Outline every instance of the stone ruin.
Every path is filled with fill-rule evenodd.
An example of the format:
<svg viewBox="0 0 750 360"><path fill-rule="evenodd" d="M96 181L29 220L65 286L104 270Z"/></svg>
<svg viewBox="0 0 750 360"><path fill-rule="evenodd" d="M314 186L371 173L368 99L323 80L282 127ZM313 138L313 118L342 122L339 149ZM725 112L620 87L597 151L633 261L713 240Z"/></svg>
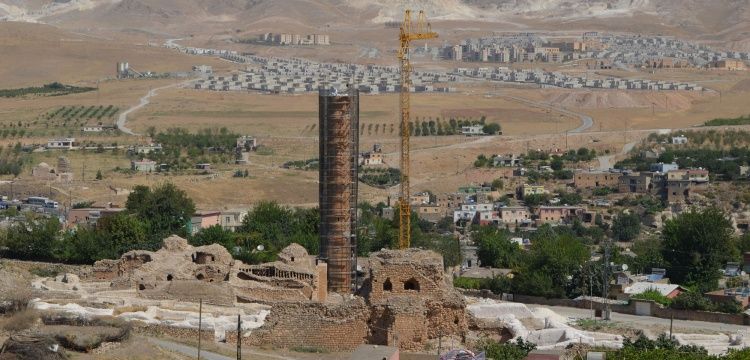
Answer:
<svg viewBox="0 0 750 360"><path fill-rule="evenodd" d="M325 265L316 265L313 257L307 254L304 248L296 244L291 245L280 253L279 261L257 265L247 265L233 258L225 248L217 244L195 247L188 244L187 240L175 235L165 239L162 248L155 252L136 250L123 254L119 260L102 260L95 263L90 276L98 281L110 281L112 290L136 289L139 295L145 298L160 300L167 299L186 301L197 301L202 298L207 303L230 306L238 302L268 303L282 301L324 301L326 297L317 291L320 273L325 274Z"/></svg>
<svg viewBox="0 0 750 360"><path fill-rule="evenodd" d="M317 262L301 245L293 244L282 250L274 262L250 265L234 259L226 249L219 245L193 247L180 237L172 236L164 240L163 248L155 252L137 250L126 253L118 260L101 260L95 264L88 278L108 282L113 290L133 289L144 299L196 302L200 299L209 304L224 306L236 306L242 303L257 303L271 305L271 310L263 326L247 334L247 343L280 347L311 346L334 351L351 350L364 343L396 346L406 350L419 350L432 341L442 337L465 338L467 330L466 303L445 275L442 257L435 252L417 249L399 250L385 250L371 254L362 264L361 289L354 295L327 294L326 264Z"/></svg>
<svg viewBox="0 0 750 360"><path fill-rule="evenodd" d="M416 249L402 250L385 250L371 254L363 263L364 277L360 291L350 298L330 298L326 303L304 304L275 304L262 327L251 334L250 343L258 345L269 344L280 347L313 346L335 351L351 350L364 343L395 346L405 350L421 350L429 341L451 336L464 339L467 331L466 305L462 295L457 292L445 276L442 257L435 252Z"/></svg>

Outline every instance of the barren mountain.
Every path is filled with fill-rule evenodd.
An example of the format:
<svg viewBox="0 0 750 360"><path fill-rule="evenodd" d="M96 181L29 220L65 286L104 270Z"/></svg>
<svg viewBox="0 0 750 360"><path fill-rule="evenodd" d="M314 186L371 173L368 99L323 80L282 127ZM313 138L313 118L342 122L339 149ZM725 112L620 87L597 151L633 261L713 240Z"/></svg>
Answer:
<svg viewBox="0 0 750 360"><path fill-rule="evenodd" d="M401 19L404 8L425 9L432 21L451 20L493 22L510 22L524 25L529 28L578 30L583 29L646 32L666 32L686 36L699 36L705 40L727 42L739 47L750 46L746 40L750 31L750 0L467 0L0 0L0 19L44 22L75 29L139 30L160 34L182 35L196 32L215 34L230 30L249 31L267 30L290 31L287 27L306 29L320 29L326 27L354 27L364 24L374 24Z"/></svg>

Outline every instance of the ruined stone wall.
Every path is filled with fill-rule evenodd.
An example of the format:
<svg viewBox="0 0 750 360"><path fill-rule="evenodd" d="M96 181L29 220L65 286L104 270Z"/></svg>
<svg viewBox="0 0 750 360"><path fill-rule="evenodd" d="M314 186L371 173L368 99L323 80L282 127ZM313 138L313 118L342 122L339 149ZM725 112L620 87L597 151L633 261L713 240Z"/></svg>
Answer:
<svg viewBox="0 0 750 360"><path fill-rule="evenodd" d="M249 288L247 287L235 286L234 291L236 296L237 302L249 303L258 302L256 303L272 304L280 302L297 302L309 300L309 296L304 293L301 289L269 288L257 287Z"/></svg>
<svg viewBox="0 0 750 360"><path fill-rule="evenodd" d="M368 343L395 346L403 350L422 350L427 340L448 336L454 336L465 337L468 326L465 314L463 301L453 301L449 298L438 300L422 299L418 297L398 297L389 299L386 303L373 306L370 320L371 334Z"/></svg>
<svg viewBox="0 0 750 360"><path fill-rule="evenodd" d="M144 298L156 300L173 300L196 303L203 299L203 303L221 306L233 306L235 297L232 288L226 283L209 283L197 280L173 280L175 281L161 282L152 288L144 289L139 288L138 294Z"/></svg>
<svg viewBox="0 0 750 360"><path fill-rule="evenodd" d="M444 286L442 279L443 268L438 269L440 276L436 276L433 270L430 272L418 268L416 264L395 264L393 265L373 267L372 275L370 279L370 286L369 301L376 304L393 296L404 295L408 295L424 297L435 297L441 295L440 289Z"/></svg>
<svg viewBox="0 0 750 360"><path fill-rule="evenodd" d="M245 342L251 345L261 345L288 348L305 346L322 348L331 351L349 351L366 342L369 333L368 322L370 311L361 298L355 298L343 304L299 303L287 303L275 304L272 308L262 327L252 332Z"/></svg>
<svg viewBox="0 0 750 360"><path fill-rule="evenodd" d="M462 298L458 299L437 301L430 300L426 301L426 316L427 322L428 338L432 339L448 335L456 335L461 337L465 337L468 327L468 320L465 309L465 305Z"/></svg>

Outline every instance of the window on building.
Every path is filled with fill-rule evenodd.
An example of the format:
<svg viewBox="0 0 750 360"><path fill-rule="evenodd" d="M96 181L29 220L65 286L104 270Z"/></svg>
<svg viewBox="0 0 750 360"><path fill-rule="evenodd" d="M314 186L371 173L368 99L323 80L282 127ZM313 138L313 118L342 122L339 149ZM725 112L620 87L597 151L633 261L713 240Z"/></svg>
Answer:
<svg viewBox="0 0 750 360"><path fill-rule="evenodd" d="M418 281L414 278L412 278L404 282L404 290L408 290L419 291L420 289L420 287Z"/></svg>
<svg viewBox="0 0 750 360"><path fill-rule="evenodd" d="M388 277L383 284L383 290L386 291L391 291L393 290L393 286L392 283Z"/></svg>

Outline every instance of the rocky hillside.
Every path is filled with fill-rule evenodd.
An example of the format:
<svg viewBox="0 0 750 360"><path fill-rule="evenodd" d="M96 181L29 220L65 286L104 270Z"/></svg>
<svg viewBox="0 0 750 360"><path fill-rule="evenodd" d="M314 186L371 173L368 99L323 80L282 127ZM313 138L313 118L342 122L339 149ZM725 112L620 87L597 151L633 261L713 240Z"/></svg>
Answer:
<svg viewBox="0 0 750 360"><path fill-rule="evenodd" d="M400 19L405 8L425 9L433 21L452 20L523 23L533 27L541 24L540 28L556 28L554 24L580 24L579 28L643 31L659 32L674 29L674 33L681 35L703 34L706 40L717 40L744 44L750 31L750 0L473 0L0 0L0 19L47 22L69 27L94 29L99 28L147 31L157 33L185 33L185 29L201 29L212 31L217 28L256 30L282 26L311 29L339 26L356 26L360 24L371 24Z"/></svg>

